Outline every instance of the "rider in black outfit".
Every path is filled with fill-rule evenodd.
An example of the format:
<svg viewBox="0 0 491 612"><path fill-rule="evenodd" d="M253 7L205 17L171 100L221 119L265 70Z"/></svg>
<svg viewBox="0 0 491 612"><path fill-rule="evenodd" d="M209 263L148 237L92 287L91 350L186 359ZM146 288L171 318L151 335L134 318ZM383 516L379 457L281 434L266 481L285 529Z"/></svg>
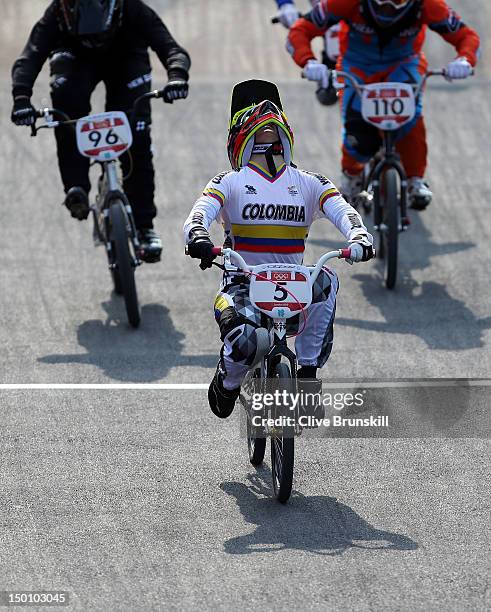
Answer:
<svg viewBox="0 0 491 612"><path fill-rule="evenodd" d="M129 110L136 98L151 89L151 69L148 47L155 51L168 73L168 81L163 99L167 102L187 97L190 60L188 53L175 41L158 15L141 0L52 0L43 17L35 24L25 48L12 69L14 103L11 120L17 125L31 125L35 119L34 108L31 103L33 85L46 60L50 59L52 105L74 119L90 114L90 97L97 84L103 80L106 88L106 110ZM149 100L141 104L133 128L132 171L124 183L124 189L132 205L145 261L159 261L162 248L161 240L153 229L153 220L157 212L154 203L154 174L150 135L151 113ZM76 219L86 219L89 213L89 160L79 154L73 132L59 127L56 132L59 165L66 195L64 203ZM131 163L127 155L122 157L122 167L125 177L129 172Z"/></svg>

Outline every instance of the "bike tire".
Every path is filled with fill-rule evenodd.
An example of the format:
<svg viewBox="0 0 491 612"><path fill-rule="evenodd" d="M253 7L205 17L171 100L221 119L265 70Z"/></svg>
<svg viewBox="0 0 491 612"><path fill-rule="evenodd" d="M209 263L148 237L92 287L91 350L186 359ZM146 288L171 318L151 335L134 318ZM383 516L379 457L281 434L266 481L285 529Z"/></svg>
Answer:
<svg viewBox="0 0 491 612"><path fill-rule="evenodd" d="M264 435L261 437L257 437L253 434L255 429L252 424L250 415L248 413L247 418L247 436L249 459L251 464L257 466L262 464L265 455L266 443L266 438ZM258 368L254 373L254 378L258 378L259 370Z"/></svg>
<svg viewBox="0 0 491 612"><path fill-rule="evenodd" d="M399 220L400 213L399 174L394 168L390 168L383 174L381 188L382 222L384 226L384 230L380 232L380 241L379 250L384 259L384 276L385 286L389 289L394 289L397 280L398 258Z"/></svg>
<svg viewBox="0 0 491 612"><path fill-rule="evenodd" d="M248 445L249 459L251 464L256 466L261 465L264 459L266 446L266 437L256 437L250 434L252 427L248 419L247 425Z"/></svg>
<svg viewBox="0 0 491 612"><path fill-rule="evenodd" d="M281 428L281 435L272 434L271 439L271 462L274 494L277 500L282 503L286 503L290 497L293 483L294 459L294 428L288 426ZM284 363L279 363L275 369L275 376L280 382L280 391L285 390L289 393L293 393L294 389L293 381L288 365ZM275 418L275 410L273 406L273 418Z"/></svg>
<svg viewBox="0 0 491 612"><path fill-rule="evenodd" d="M111 204L110 211L111 242L113 251L114 261L116 268L112 270L115 289L117 293L119 287L124 298L128 320L131 326L138 327L140 323L140 309L135 282L133 258L131 254L129 243L130 238L128 228L128 221L123 201L119 200Z"/></svg>
<svg viewBox="0 0 491 612"><path fill-rule="evenodd" d="M119 295L123 295L123 288L118 270L114 268L112 269L111 270L111 275L113 283L113 285L115 293Z"/></svg>

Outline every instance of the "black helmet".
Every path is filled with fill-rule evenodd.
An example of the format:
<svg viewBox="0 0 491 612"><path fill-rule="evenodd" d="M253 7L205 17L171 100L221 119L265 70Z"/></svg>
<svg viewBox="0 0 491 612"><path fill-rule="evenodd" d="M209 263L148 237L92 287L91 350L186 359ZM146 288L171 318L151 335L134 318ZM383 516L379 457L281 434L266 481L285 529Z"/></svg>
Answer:
<svg viewBox="0 0 491 612"><path fill-rule="evenodd" d="M61 19L63 28L73 36L80 37L85 45L92 47L99 47L104 45L114 34L121 24L123 0L59 0L61 12Z"/></svg>

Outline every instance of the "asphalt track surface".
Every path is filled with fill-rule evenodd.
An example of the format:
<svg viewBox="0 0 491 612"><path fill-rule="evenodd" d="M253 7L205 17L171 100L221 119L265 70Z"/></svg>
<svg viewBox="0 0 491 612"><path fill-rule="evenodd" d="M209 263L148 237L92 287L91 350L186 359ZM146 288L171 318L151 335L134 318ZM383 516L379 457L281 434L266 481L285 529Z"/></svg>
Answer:
<svg viewBox="0 0 491 612"><path fill-rule="evenodd" d="M489 610L489 444L479 433L468 439L314 440L299 445L293 498L285 508L271 499L269 464L257 471L247 462L245 442L239 438L238 415L222 423L209 414L204 391L0 390L0 589L63 589L72 593L71 610L213 609L426 610ZM194 58L190 100L170 105L154 104L154 140L160 213L157 225L165 241L164 262L137 271L143 318L139 331L128 329L121 300L112 294L102 251L92 248L90 226L72 220L60 204L62 197L51 133L30 140L28 131L10 126L10 66L47 2L0 0L1 207L0 242L0 383L205 383L211 378L219 347L211 306L219 277L213 272L203 273L183 255L181 223L208 178L228 167L225 146L229 95L234 81L263 76L277 81L297 138L296 159L300 166L338 178L340 124L337 110L319 107L312 90L283 50L284 30L268 24L274 2L230 0L151 1ZM324 375L343 378L490 377L490 250L491 146L489 141L491 78L489 47L485 46L481 65L474 80L461 85L432 79L425 96L430 152L429 179L436 198L424 215L412 214L412 229L401 239L401 278L397 290L389 294L382 286L380 265L338 266L340 282L335 348ZM491 6L488 0L455 0L453 4L486 40L491 32ZM335 229L319 221L312 230L307 262L343 243ZM426 47L432 67L443 66L454 52L431 33ZM48 74L43 71L33 99L40 105L48 104ZM165 82L155 60L155 85ZM93 109L103 108L99 91Z"/></svg>

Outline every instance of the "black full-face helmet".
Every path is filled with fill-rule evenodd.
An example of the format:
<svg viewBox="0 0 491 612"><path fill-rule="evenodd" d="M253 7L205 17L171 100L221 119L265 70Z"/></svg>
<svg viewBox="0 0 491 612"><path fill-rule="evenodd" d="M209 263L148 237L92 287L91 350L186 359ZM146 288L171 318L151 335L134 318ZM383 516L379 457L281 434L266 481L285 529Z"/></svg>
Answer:
<svg viewBox="0 0 491 612"><path fill-rule="evenodd" d="M63 28L70 34L81 39L85 45L92 47L100 47L105 45L114 35L121 25L123 8L123 0L59 0L62 24Z"/></svg>

